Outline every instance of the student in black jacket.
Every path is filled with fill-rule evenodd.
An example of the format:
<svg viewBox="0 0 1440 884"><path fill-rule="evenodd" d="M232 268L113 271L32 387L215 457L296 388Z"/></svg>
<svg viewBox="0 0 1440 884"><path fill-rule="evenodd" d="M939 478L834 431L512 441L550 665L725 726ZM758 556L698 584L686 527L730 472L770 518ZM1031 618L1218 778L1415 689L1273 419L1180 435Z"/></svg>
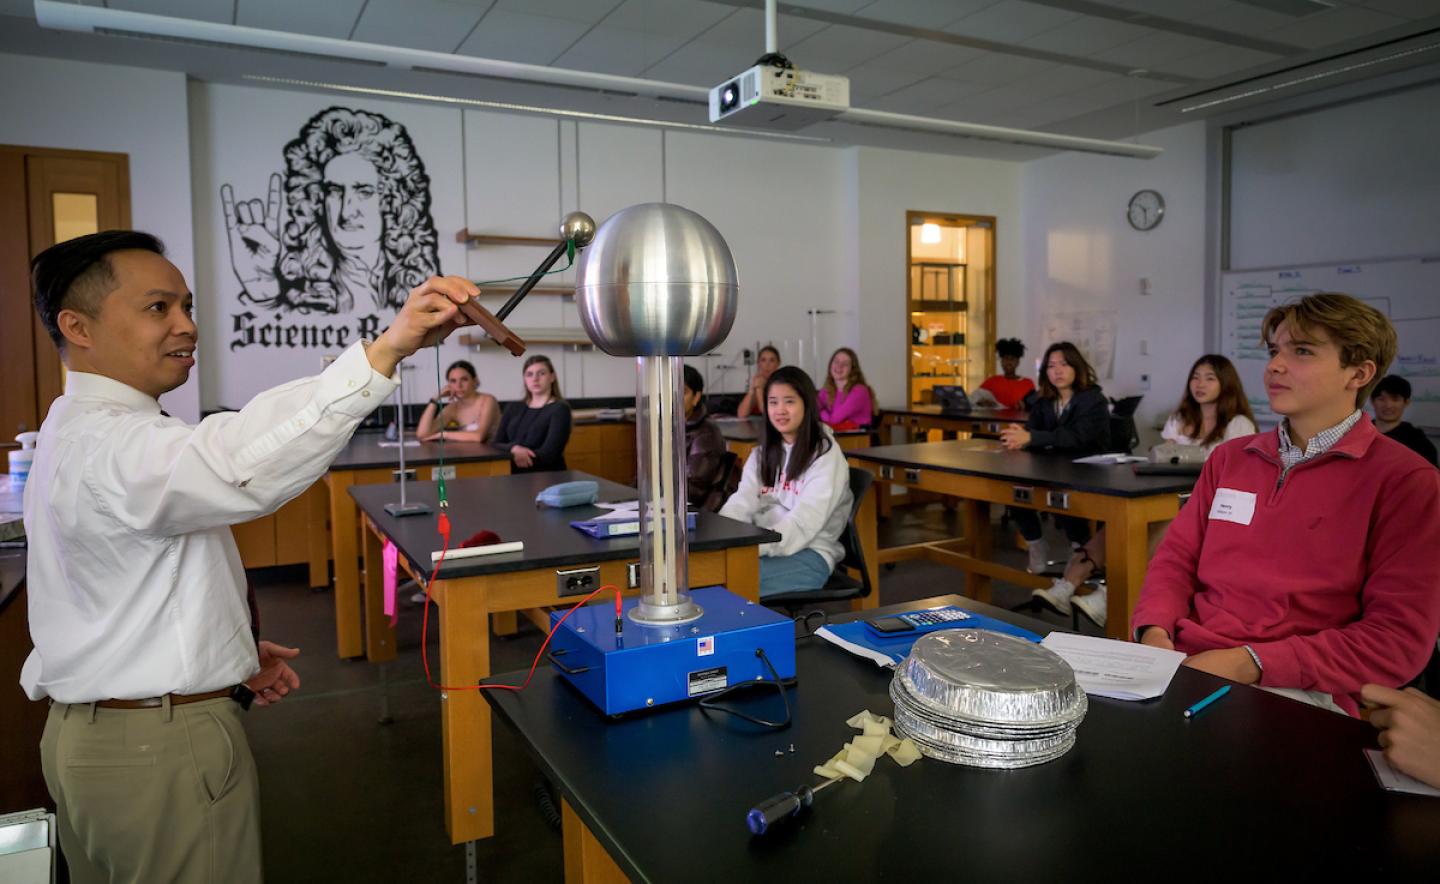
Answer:
<svg viewBox="0 0 1440 884"><path fill-rule="evenodd" d="M523 370L526 395L524 400L510 404L504 409L499 429L490 445L511 452L514 473L566 470L564 451L571 432L571 412L561 393L553 365L544 355L533 355L525 361Z"/></svg>
<svg viewBox="0 0 1440 884"><path fill-rule="evenodd" d="M1104 452L1109 446L1109 407L1094 370L1071 342L1057 342L1046 349L1039 379L1039 395L1032 406L1025 427L1008 426L1002 431L1001 442L1008 449L1063 453L1074 458ZM1029 553L1029 570L1033 573L1042 573L1049 559L1049 549L1043 538L1038 512L1028 509L1012 508L1011 515L1027 542ZM1089 539L1088 523L1081 519L1057 516L1057 524L1062 527L1073 544L1082 544Z"/></svg>
<svg viewBox="0 0 1440 884"><path fill-rule="evenodd" d="M1377 384L1371 395L1372 405L1374 409L1376 428L1386 436L1404 445L1426 459L1433 465L1437 465L1437 449L1422 430L1403 420L1403 416L1412 396L1412 386L1405 378L1395 375L1388 375Z"/></svg>

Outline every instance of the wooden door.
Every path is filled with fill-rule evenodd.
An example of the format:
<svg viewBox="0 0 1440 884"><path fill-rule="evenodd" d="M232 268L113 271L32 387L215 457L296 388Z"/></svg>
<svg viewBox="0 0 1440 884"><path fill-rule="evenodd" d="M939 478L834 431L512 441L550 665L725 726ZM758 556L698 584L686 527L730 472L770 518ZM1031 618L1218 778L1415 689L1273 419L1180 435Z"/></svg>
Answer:
<svg viewBox="0 0 1440 884"><path fill-rule="evenodd" d="M57 349L34 312L29 279L29 259L53 244L100 230L130 227L128 158L124 155L39 148L0 146L0 229L25 232L24 236L5 237L0 244L0 350L4 355L6 370L0 380L0 446L12 441L16 431L37 429L52 402L63 390L63 370Z"/></svg>

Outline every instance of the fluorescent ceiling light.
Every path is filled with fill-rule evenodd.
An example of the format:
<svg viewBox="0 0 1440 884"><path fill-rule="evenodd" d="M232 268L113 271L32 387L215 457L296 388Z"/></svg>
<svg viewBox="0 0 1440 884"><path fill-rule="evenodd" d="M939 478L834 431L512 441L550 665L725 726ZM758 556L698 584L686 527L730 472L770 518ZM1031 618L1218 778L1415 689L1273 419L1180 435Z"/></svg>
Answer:
<svg viewBox="0 0 1440 884"><path fill-rule="evenodd" d="M399 69L420 69L586 89L601 93L640 96L708 104L708 89L682 84L383 45L141 13L49 0L35 0L36 22L46 28L112 36L145 36L378 64ZM834 118L838 121L905 131L927 132L989 141L1137 158L1150 158L1162 153L1160 148L1144 145L853 108ZM776 136L754 130L686 124L685 128L703 128L740 134ZM562 113L546 109L526 108L531 112Z"/></svg>
<svg viewBox="0 0 1440 884"><path fill-rule="evenodd" d="M939 225L934 223L925 223L921 225L920 237L920 241L925 244L937 244L941 242L941 231Z"/></svg>
<svg viewBox="0 0 1440 884"><path fill-rule="evenodd" d="M1440 41L1424 45L1412 47L1384 55L1282 80L1275 81L1219 97L1183 106L1178 111L1185 113L1208 109L1231 102L1273 92L1394 61L1440 49ZM1180 98L1162 104L1168 104L1185 100Z"/></svg>

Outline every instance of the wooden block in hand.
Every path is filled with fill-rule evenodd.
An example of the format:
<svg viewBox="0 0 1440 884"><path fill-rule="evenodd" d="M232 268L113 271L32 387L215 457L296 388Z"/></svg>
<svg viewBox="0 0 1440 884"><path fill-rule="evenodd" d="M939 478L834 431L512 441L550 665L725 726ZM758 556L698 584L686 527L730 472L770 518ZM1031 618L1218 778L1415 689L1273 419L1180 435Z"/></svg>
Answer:
<svg viewBox="0 0 1440 884"><path fill-rule="evenodd" d="M473 298L460 306L460 310L487 334L493 340L516 356L523 355L526 349L525 342L506 327L503 322Z"/></svg>

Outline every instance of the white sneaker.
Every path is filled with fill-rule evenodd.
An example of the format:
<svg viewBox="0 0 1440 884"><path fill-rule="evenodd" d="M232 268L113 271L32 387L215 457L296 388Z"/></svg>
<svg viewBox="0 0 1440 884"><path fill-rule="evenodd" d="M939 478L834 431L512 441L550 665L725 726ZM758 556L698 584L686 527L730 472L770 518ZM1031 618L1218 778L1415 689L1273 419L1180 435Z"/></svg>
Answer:
<svg viewBox="0 0 1440 884"><path fill-rule="evenodd" d="M1056 578L1050 588L1037 588L1032 591L1032 596L1063 615L1069 615L1071 610L1072 597L1075 591L1075 586L1062 578Z"/></svg>
<svg viewBox="0 0 1440 884"><path fill-rule="evenodd" d="M1049 550L1047 541L1042 538L1035 541L1027 541L1027 549L1028 559L1027 572L1034 574L1042 573L1047 569L1049 562Z"/></svg>
<svg viewBox="0 0 1440 884"><path fill-rule="evenodd" d="M1092 592L1083 596L1075 596L1072 601L1076 608L1099 627L1105 628L1107 620L1107 589L1103 586L1099 586Z"/></svg>

